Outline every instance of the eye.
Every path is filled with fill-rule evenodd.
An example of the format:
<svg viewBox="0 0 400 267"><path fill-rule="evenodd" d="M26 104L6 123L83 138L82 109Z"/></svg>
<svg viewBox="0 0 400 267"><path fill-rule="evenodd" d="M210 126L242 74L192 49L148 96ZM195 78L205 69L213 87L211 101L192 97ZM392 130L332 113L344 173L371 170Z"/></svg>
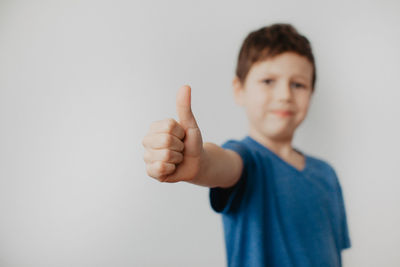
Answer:
<svg viewBox="0 0 400 267"><path fill-rule="evenodd" d="M294 82L293 84L292 82L292 86L295 88L305 88L305 85L301 83Z"/></svg>
<svg viewBox="0 0 400 267"><path fill-rule="evenodd" d="M267 79L263 80L263 84L264 83L268 85L272 84L273 80L271 79Z"/></svg>

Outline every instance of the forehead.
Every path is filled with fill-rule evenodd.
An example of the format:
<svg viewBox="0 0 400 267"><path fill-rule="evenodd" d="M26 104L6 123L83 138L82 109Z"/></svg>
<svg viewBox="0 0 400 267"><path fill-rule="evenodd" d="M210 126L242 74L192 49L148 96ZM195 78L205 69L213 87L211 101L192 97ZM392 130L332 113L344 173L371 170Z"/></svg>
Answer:
<svg viewBox="0 0 400 267"><path fill-rule="evenodd" d="M305 57L293 52L286 52L270 58L265 59L256 63L252 66L250 70L249 75L256 76L264 75L268 74L273 75L298 76L308 79L312 78L313 71L313 67L311 62Z"/></svg>

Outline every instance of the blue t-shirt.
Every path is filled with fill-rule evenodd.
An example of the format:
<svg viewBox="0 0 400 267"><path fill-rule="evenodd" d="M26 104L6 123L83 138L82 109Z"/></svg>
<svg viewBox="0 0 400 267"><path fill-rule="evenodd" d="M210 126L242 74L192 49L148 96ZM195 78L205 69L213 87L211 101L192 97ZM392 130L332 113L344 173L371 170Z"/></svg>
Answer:
<svg viewBox="0 0 400 267"><path fill-rule="evenodd" d="M237 183L229 189L215 188L210 188L210 202L213 209L217 212L222 214L228 266L233 267L264 267L268 266L291 267L308 267L313 266L334 267L341 266L341 250L351 246L347 224L344 203L340 184L333 168L327 163L314 157L308 156L296 149L300 153L305 156L306 163L304 169L300 171L267 148L247 135L242 141L230 140L223 144L222 148L234 150L242 157L244 165L242 175Z"/></svg>

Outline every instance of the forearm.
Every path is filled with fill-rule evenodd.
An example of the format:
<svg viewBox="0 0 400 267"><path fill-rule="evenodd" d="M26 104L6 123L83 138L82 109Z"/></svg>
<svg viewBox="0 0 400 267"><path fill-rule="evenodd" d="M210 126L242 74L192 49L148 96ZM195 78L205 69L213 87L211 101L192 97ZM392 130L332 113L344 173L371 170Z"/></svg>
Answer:
<svg viewBox="0 0 400 267"><path fill-rule="evenodd" d="M240 177L242 171L243 165L242 161L239 155L235 152L231 150L226 150L215 144L211 143L204 143L203 147L204 151L201 160L200 170L198 176L189 182L194 184L209 187L221 187L226 188L232 186L237 182Z"/></svg>

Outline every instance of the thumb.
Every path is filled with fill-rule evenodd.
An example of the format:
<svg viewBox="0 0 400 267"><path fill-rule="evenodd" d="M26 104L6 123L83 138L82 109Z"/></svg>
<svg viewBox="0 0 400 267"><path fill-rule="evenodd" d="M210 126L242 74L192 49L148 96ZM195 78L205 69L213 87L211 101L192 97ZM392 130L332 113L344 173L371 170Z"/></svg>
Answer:
<svg viewBox="0 0 400 267"><path fill-rule="evenodd" d="M176 103L176 107L179 120L180 123L182 127L186 130L189 128L198 128L198 126L195 119L191 109L191 87L187 85L183 85L179 90L177 94Z"/></svg>

